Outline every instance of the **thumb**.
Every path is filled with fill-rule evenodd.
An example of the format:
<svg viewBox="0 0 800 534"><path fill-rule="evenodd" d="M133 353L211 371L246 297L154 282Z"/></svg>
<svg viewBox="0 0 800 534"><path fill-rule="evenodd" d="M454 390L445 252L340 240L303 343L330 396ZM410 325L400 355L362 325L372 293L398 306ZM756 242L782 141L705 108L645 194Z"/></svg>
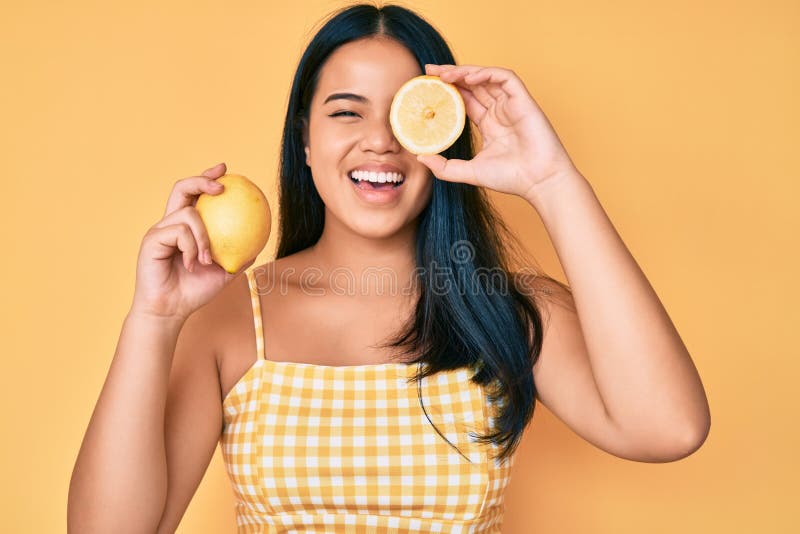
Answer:
<svg viewBox="0 0 800 534"><path fill-rule="evenodd" d="M432 155L418 155L417 160L427 166L437 178L447 181L460 182L475 185L477 184L472 167L471 162L459 159L447 159L437 154Z"/></svg>

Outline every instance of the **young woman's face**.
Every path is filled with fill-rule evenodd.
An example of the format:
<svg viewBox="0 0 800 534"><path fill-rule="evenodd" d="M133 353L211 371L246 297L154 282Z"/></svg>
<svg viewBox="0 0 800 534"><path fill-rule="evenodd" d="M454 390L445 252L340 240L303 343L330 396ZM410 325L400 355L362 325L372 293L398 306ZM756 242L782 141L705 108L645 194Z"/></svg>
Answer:
<svg viewBox="0 0 800 534"><path fill-rule="evenodd" d="M394 95L404 82L423 73L413 55L398 42L384 38L367 38L342 45L331 54L321 69L317 87L310 106L308 127L305 137L306 162L311 169L315 185L326 207L326 218L333 217L328 223L342 224L357 234L374 238L391 236L415 220L430 199L434 179L427 167L416 161L416 156L403 148L394 137L389 120L390 107ZM350 173L357 169L400 172L404 181L397 187L374 189L368 185L354 183Z"/></svg>

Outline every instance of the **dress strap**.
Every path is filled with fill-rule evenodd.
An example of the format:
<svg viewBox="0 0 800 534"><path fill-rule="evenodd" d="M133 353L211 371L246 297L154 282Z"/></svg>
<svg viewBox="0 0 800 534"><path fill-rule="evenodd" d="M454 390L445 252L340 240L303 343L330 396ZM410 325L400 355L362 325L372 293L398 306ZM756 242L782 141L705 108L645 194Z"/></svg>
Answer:
<svg viewBox="0 0 800 534"><path fill-rule="evenodd" d="M257 359L265 359L263 325L260 301L260 295L258 289L254 271L251 267L246 270L254 323L256 341Z"/></svg>

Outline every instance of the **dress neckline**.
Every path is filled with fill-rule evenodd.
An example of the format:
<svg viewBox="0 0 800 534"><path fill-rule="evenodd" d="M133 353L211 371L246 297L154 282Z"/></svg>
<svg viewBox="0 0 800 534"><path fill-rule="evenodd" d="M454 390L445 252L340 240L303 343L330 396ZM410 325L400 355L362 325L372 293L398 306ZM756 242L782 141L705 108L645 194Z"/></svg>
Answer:
<svg viewBox="0 0 800 534"><path fill-rule="evenodd" d="M224 397L222 403L223 407L226 407L239 385L250 379L255 370L264 365L286 367L305 367L324 371L341 373L349 370L360 371L372 369L401 369L407 372L414 363L396 362L387 362L366 364L344 365L328 365L316 364L308 362L295 362L275 360L263 358L258 358L235 383Z"/></svg>

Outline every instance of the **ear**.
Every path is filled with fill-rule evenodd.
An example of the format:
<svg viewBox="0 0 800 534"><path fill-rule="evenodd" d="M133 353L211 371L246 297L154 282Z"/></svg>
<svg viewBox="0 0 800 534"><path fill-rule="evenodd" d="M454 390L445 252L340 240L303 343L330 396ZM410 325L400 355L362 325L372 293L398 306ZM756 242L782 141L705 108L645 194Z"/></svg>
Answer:
<svg viewBox="0 0 800 534"><path fill-rule="evenodd" d="M301 119L302 125L302 137L306 159L306 165L310 167L311 166L310 157L310 152L308 140L308 121L305 117Z"/></svg>

